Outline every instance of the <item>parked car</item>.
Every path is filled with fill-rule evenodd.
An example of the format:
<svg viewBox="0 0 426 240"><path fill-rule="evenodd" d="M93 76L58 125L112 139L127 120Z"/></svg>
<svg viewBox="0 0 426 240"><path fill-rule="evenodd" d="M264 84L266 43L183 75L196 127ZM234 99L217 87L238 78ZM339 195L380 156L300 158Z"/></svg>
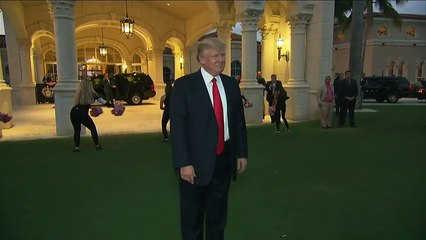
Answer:
<svg viewBox="0 0 426 240"><path fill-rule="evenodd" d="M387 77L381 77L374 76L370 77L365 77L361 82L361 88L363 95L363 99L374 99L378 102L384 102L385 100L390 103L396 103L400 98L407 97L414 97L412 86L408 80L404 77L393 77L395 76Z"/></svg>
<svg viewBox="0 0 426 240"><path fill-rule="evenodd" d="M114 86L113 91L113 98L117 100L124 100L129 104L136 105L141 104L143 100L146 100L155 96L156 95L155 86L153 81L149 75L142 73L119 73L110 78L110 84ZM104 75L100 74L92 78L93 84L95 90L101 97L106 98L104 90L103 81Z"/></svg>
<svg viewBox="0 0 426 240"><path fill-rule="evenodd" d="M422 100L426 100L426 81L421 81L421 83L422 87L418 88L417 93L416 91L417 96L416 94L417 99Z"/></svg>

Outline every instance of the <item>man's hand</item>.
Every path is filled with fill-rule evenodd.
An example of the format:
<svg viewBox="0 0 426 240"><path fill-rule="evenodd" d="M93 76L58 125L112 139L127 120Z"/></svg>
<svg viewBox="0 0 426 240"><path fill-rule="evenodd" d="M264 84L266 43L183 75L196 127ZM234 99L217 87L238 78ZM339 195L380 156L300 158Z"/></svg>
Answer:
<svg viewBox="0 0 426 240"><path fill-rule="evenodd" d="M237 161L237 167L238 173L240 173L244 172L247 166L247 159L245 158L238 158Z"/></svg>
<svg viewBox="0 0 426 240"><path fill-rule="evenodd" d="M196 176L195 171L192 165L188 165L190 166L181 167L180 169L180 173L181 177L184 181L186 181L191 184L194 184L194 181Z"/></svg>

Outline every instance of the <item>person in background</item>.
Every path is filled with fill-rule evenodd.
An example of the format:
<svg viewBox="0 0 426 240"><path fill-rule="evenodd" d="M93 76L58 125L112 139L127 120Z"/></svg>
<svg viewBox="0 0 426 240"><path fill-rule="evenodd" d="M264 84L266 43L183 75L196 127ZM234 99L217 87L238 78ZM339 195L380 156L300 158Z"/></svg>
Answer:
<svg viewBox="0 0 426 240"><path fill-rule="evenodd" d="M263 86L266 86L266 81L262 76L262 75L261 71L258 71L257 74L256 80L257 78L257 83Z"/></svg>
<svg viewBox="0 0 426 240"><path fill-rule="evenodd" d="M200 70L175 80L170 110L172 155L173 159L173 167L179 177L180 210L181 216L181 240L203 240L205 226L206 239L217 240L224 239L224 235L227 215L229 186L231 178L242 172L246 169L248 156L247 141L247 133L243 107L239 86L235 79L222 73L225 67L225 50L226 46L219 38L206 38L198 43L197 52L197 59L201 66Z"/></svg>
<svg viewBox="0 0 426 240"><path fill-rule="evenodd" d="M335 97L335 112L337 117L339 117L342 106L341 101L342 101L341 96L340 98L341 92L340 87L343 80L343 74L341 73L336 73L335 76L335 78L333 82Z"/></svg>
<svg viewBox="0 0 426 240"><path fill-rule="evenodd" d="M70 112L70 116L71 122L73 126L74 132L74 145L73 152L80 152L80 139L81 125L83 125L89 129L91 133L92 138L95 145L95 150L101 150L102 148L100 144L96 127L92 119L88 114L90 108L92 103L96 100L102 104L112 107L112 105L105 100L101 98L99 98L93 87L92 81L88 79L82 79L79 84L74 98L74 105Z"/></svg>
<svg viewBox="0 0 426 240"><path fill-rule="evenodd" d="M169 122L170 118L170 103L173 90L173 80L170 78L166 79L165 94L161 97L160 102L160 109L163 110L162 119L162 126L163 142L168 142L169 138L167 128L167 123Z"/></svg>
<svg viewBox="0 0 426 240"><path fill-rule="evenodd" d="M248 103L248 101L244 95L243 94L241 90L241 97L244 102L244 104ZM241 82L241 77L240 75L236 75L235 78L239 85Z"/></svg>
<svg viewBox="0 0 426 240"><path fill-rule="evenodd" d="M105 100L109 102L111 102L113 98L113 92L112 85L109 78L107 74L105 74L103 79L102 80L104 93L105 95Z"/></svg>
<svg viewBox="0 0 426 240"><path fill-rule="evenodd" d="M271 77L275 82L275 87L273 95L273 98L271 106L275 106L275 111L273 117L272 115L273 121L274 122L275 122L276 127L275 132L279 133L280 131L280 125L281 123L280 118L282 117L284 123L286 127L287 131L291 131L287 120L285 116L286 112L286 102L289 98L286 91L283 87L281 83L281 81L277 81L276 79L276 75L272 73Z"/></svg>
<svg viewBox="0 0 426 240"><path fill-rule="evenodd" d="M274 105L273 102L275 95L275 93L276 89L281 88L283 88L282 85L281 81L277 80L277 78L276 74L271 74L271 81L268 81L265 86L265 89L267 93L266 95L266 99L270 108L272 106ZM275 121L274 115L273 117L271 114L270 119L271 117L271 123L274 123Z"/></svg>
<svg viewBox="0 0 426 240"><path fill-rule="evenodd" d="M349 115L349 119L350 127L357 128L355 124L355 116L354 111L356 102L356 98L358 94L358 85L356 81L356 80L351 79L351 72L346 70L345 75L345 79L341 82L340 87L339 86L340 90L339 96L341 101L342 107L339 117L339 127L343 127L345 124L346 115Z"/></svg>
<svg viewBox="0 0 426 240"><path fill-rule="evenodd" d="M320 116L320 119L322 128L332 128L332 117L333 113L334 97L334 90L332 85L331 84L331 78L330 76L326 76L323 84L318 88L317 93L317 98Z"/></svg>

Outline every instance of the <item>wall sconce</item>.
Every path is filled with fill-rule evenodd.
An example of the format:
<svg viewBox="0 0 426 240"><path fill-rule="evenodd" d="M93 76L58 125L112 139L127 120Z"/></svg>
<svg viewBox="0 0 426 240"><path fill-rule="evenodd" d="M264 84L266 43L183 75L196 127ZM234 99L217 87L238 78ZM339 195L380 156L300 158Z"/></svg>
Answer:
<svg viewBox="0 0 426 240"><path fill-rule="evenodd" d="M286 62L290 61L289 60L289 51L285 51L285 53L283 54L281 54L281 51L284 44L284 40L281 38L281 34L280 34L276 44L277 45L278 53L278 59L280 62L281 57L285 57Z"/></svg>
<svg viewBox="0 0 426 240"><path fill-rule="evenodd" d="M183 56L181 55L179 60L180 64L180 68L182 71L183 67Z"/></svg>

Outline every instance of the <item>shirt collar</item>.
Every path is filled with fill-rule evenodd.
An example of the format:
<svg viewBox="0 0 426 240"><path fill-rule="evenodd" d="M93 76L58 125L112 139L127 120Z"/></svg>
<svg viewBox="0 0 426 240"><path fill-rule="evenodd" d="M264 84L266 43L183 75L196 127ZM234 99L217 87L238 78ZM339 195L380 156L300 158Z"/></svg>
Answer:
<svg viewBox="0 0 426 240"><path fill-rule="evenodd" d="M208 84L210 84L212 79L215 78L216 78L217 81L221 81L221 79L219 75L217 76L213 76L206 71L202 66L201 68L201 73L205 83Z"/></svg>

